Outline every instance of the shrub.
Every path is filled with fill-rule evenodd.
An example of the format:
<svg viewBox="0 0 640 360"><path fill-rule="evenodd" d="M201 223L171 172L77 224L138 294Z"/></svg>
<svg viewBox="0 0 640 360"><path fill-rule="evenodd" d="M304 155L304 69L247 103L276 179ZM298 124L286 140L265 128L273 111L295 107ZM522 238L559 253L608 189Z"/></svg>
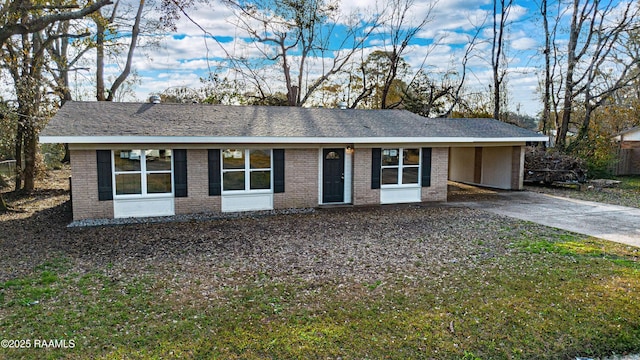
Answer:
<svg viewBox="0 0 640 360"><path fill-rule="evenodd" d="M612 166L617 160L616 145L609 136L594 134L590 134L587 138L573 142L569 148L572 154L584 160L591 178L602 178L611 176Z"/></svg>

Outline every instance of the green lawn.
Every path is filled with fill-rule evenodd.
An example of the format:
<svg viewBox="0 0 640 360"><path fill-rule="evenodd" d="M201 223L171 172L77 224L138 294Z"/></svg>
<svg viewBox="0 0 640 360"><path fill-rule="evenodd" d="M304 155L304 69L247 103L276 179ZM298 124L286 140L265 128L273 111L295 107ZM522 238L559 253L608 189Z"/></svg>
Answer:
<svg viewBox="0 0 640 360"><path fill-rule="evenodd" d="M618 180L622 181L621 188L624 189L635 191L637 192L640 191L640 176L636 175L637 176L625 176L617 177L616 180Z"/></svg>
<svg viewBox="0 0 640 360"><path fill-rule="evenodd" d="M114 277L109 266L85 273L75 273L70 259L62 257L38 266L30 276L0 283L0 339L31 339L31 349L0 349L0 359L117 358L346 358L527 359L573 359L577 356L605 356L615 353L640 352L640 266L637 248L563 234L541 238L524 232L519 238L513 238L507 254L487 259L471 270L451 264L440 273L426 278L414 278L409 274L401 274L393 281L357 284L313 283L302 280L281 283L264 274L254 274L245 283L204 294L196 282L174 282L150 269L143 274ZM73 340L73 349L33 349L35 338Z"/></svg>

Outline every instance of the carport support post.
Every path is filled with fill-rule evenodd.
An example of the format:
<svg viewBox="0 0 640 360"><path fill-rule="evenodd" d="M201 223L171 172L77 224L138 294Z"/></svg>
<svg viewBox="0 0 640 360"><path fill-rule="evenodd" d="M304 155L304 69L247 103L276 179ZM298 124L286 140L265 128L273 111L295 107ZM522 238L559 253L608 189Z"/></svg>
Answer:
<svg viewBox="0 0 640 360"><path fill-rule="evenodd" d="M524 170L525 146L513 146L512 149L511 174L511 190L523 190Z"/></svg>
<svg viewBox="0 0 640 360"><path fill-rule="evenodd" d="M475 147L474 168L474 178L473 182L477 184L481 184L482 182L482 158L483 148L481 147Z"/></svg>

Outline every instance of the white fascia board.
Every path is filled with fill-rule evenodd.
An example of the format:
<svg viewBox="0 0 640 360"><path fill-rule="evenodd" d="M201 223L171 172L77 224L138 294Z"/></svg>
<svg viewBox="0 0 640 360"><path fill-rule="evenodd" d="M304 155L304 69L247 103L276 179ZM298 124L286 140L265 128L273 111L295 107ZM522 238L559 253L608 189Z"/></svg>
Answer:
<svg viewBox="0 0 640 360"><path fill-rule="evenodd" d="M366 144L405 143L485 143L536 142L548 141L548 137L497 137L493 138L471 137L357 137L353 138L343 137L208 137L174 136L40 136L40 143L98 144L151 144L172 143L195 144L217 143L234 144L315 144L338 143Z"/></svg>

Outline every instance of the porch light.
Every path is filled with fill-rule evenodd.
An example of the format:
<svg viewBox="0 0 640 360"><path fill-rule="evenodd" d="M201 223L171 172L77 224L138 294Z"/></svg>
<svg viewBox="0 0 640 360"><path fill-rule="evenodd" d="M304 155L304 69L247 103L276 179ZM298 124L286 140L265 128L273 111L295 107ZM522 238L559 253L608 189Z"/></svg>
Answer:
<svg viewBox="0 0 640 360"><path fill-rule="evenodd" d="M349 146L346 147L346 153L348 154L352 154L354 153L354 149L353 147L349 145Z"/></svg>

